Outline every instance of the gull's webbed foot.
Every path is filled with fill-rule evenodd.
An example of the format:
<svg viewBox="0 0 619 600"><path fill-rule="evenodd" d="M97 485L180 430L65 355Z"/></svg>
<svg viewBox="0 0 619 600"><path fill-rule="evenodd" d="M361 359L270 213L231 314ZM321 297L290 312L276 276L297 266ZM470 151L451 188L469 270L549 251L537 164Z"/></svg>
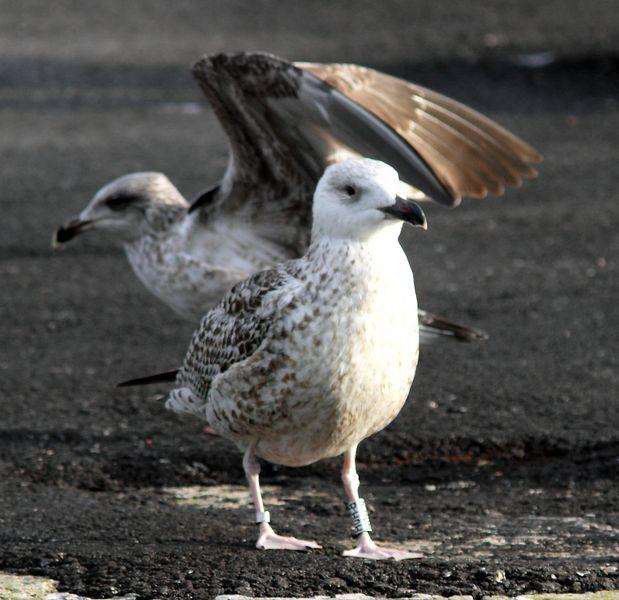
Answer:
<svg viewBox="0 0 619 600"><path fill-rule="evenodd" d="M354 549L343 552L343 556L362 558L373 560L385 560L389 559L398 561L403 560L424 558L423 554L378 546L370 537L368 533L364 532L359 536L357 545Z"/></svg>
<svg viewBox="0 0 619 600"><path fill-rule="evenodd" d="M306 540L302 540L292 537L281 536L275 533L268 523L262 523L260 526L260 535L256 545L257 549L272 550L287 550L306 551L310 549L321 549L320 545L313 541Z"/></svg>

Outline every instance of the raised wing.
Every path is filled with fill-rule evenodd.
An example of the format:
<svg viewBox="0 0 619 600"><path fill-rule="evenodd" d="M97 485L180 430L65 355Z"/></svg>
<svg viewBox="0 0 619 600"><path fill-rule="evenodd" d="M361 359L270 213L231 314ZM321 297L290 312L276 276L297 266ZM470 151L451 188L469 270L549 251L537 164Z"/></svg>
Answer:
<svg viewBox="0 0 619 600"><path fill-rule="evenodd" d="M300 67L316 76L376 116L416 150L451 193L451 204L458 204L462 196L478 197L503 194L506 185L519 186L524 178L536 177L537 173L530 163L541 161L541 155L529 145L493 121L459 102L421 86L358 65L295 63ZM445 201L445 197L435 197L429 194L434 200Z"/></svg>
<svg viewBox="0 0 619 600"><path fill-rule="evenodd" d="M242 53L233 55L223 54L205 57L194 66L194 73L228 136L231 149L230 163L217 201L208 206L246 215L250 219L267 217L293 228L307 226L311 220L309 198L316 182L327 164L347 155L362 155L382 160L394 166L405 183L433 199L448 205L457 205L463 195L477 197L502 194L506 185L520 185L523 178L536 176L536 171L528 164L542 159L534 149L486 117L451 99L421 87L367 68L354 65L291 63L268 54Z"/></svg>
<svg viewBox="0 0 619 600"><path fill-rule="evenodd" d="M229 139L231 156L219 197L229 211L251 213L251 219L282 210L290 219L299 213L310 215L313 188L326 166L344 153L366 156L382 160L394 166L400 173L402 179L427 195L445 203L451 203L453 197L416 150L389 125L364 107L308 71L271 55L242 53L233 55L223 54L205 57L196 63L193 72L219 119Z"/></svg>

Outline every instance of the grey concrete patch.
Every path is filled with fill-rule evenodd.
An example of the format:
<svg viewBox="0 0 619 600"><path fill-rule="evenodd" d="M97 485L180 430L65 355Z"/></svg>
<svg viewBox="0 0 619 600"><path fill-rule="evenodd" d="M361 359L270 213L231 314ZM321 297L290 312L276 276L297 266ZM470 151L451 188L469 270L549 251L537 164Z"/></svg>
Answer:
<svg viewBox="0 0 619 600"><path fill-rule="evenodd" d="M167 487L163 489L164 493L170 495L176 504L183 506L192 506L198 508L245 509L249 512L251 508L251 500L248 487L244 485L223 485L197 486ZM301 500L305 496L298 490L291 490L275 485L263 485L261 487L265 501L270 506L280 506L285 505L287 500ZM327 498L332 498L328 493L312 490L311 495L312 499Z"/></svg>
<svg viewBox="0 0 619 600"><path fill-rule="evenodd" d="M57 592L46 596L41 600L94 600L94 599L69 593L63 593ZM115 597L101 600L135 600L136 596L132 594L120 597Z"/></svg>
<svg viewBox="0 0 619 600"><path fill-rule="evenodd" d="M17 575L5 573L0 573L0 600L92 600L89 598L69 593L58 592L57 589L58 582L49 578L24 575ZM116 597L112 600L135 600L136 596L131 594L120 597Z"/></svg>
<svg viewBox="0 0 619 600"><path fill-rule="evenodd" d="M0 573L0 600L37 600L42 599L49 595L56 590L57 582L51 579L41 577L29 576L22 576Z"/></svg>

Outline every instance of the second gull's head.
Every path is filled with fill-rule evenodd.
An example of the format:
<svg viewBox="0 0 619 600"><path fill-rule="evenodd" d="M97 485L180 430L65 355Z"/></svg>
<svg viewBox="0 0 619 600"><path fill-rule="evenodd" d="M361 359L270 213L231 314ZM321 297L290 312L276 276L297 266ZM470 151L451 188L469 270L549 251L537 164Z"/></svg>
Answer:
<svg viewBox="0 0 619 600"><path fill-rule="evenodd" d="M65 243L84 231L95 229L110 232L123 242L141 236L143 226L155 225L157 220L172 207L186 208L187 202L165 175L155 172L139 172L120 177L112 181L99 190L80 214L66 223L56 231L53 242L57 244Z"/></svg>

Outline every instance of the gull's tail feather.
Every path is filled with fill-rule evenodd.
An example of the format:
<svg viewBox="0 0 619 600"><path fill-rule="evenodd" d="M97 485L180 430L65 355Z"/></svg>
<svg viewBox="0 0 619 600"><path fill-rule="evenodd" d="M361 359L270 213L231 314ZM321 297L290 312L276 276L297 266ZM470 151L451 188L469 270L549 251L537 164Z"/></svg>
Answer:
<svg viewBox="0 0 619 600"><path fill-rule="evenodd" d="M487 339L488 335L483 331L455 323L437 315L423 310L419 310L420 333L424 341L431 341L441 337L449 337L453 339L470 342Z"/></svg>
<svg viewBox="0 0 619 600"><path fill-rule="evenodd" d="M167 382L174 382L178 373L178 369L168 371L156 374L124 381L116 384L116 388L124 387L139 386Z"/></svg>
<svg viewBox="0 0 619 600"><path fill-rule="evenodd" d="M195 394L193 390L187 387L177 388L171 391L165 405L167 409L183 414L191 414L200 417L205 418L205 414L206 402Z"/></svg>
<svg viewBox="0 0 619 600"><path fill-rule="evenodd" d="M166 408L178 413L184 413L204 417L205 411L205 402L196 395L189 387L174 388L170 393L165 404ZM116 387L125 387L146 385L165 382L174 382L180 369L176 369L165 372L129 380L116 384Z"/></svg>

